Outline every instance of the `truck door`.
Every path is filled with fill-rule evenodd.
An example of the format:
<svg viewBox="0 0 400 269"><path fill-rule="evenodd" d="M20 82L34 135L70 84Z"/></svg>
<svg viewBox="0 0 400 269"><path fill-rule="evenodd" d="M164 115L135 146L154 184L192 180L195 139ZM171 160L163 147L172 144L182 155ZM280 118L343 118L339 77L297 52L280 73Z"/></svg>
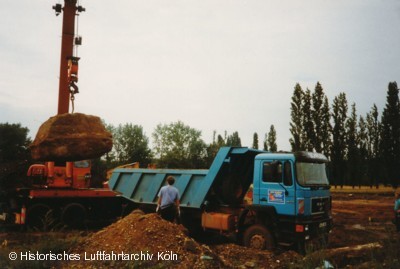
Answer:
<svg viewBox="0 0 400 269"><path fill-rule="evenodd" d="M259 197L260 205L265 205L274 206L278 214L289 215L295 215L295 191L293 181L293 163L289 160L268 160L261 163L262 179L260 180Z"/></svg>

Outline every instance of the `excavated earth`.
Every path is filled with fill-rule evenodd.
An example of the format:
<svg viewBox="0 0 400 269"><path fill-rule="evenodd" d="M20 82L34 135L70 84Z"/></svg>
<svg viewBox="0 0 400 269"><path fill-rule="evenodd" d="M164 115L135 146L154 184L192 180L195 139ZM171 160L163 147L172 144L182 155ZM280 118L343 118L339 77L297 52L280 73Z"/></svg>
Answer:
<svg viewBox="0 0 400 269"><path fill-rule="evenodd" d="M133 261L80 261L73 264L69 263L66 267L87 268L117 268L121 267L130 268L268 268L301 268L306 264L302 256L292 250L280 249L274 252L253 250L233 243L214 243L209 239L206 244L199 243L188 236L187 231L183 226L174 224L163 220L156 214L144 214L140 211L134 211L133 213L98 232L92 234L83 240L82 244L70 252L79 253L83 257L101 251L105 253L145 253L154 254L152 259ZM349 194L333 193L333 211L334 227L330 235L330 239L327 250L316 258L328 257L331 262L338 267L357 268L357 263L363 264L371 258L372 252L370 248L360 251L356 248L362 245L381 242L398 236L392 223L393 215L392 207L393 203L393 197L389 195L367 194ZM176 260L163 260L158 257L158 254L172 254L168 258L175 254ZM344 247L350 248L345 252L335 252Z"/></svg>
<svg viewBox="0 0 400 269"><path fill-rule="evenodd" d="M153 259L141 261L97 261L93 262L81 261L73 264L67 263L66 268L87 268L89 264L95 268L122 267L151 268L300 268L305 264L302 256L292 250L280 249L274 252L253 250L233 243L214 243L209 239L206 244L199 243L188 236L187 231L183 226L174 224L163 220L156 214L149 214L145 215L140 211L134 211L133 213L100 231L89 236L72 252L81 253L81 257L100 251L107 253L113 252L139 253L143 252L153 254ZM349 194L333 193L333 210L334 227L331 233L326 256L335 265L339 267L356 268L366 268L355 264L364 264L371 259L372 250L358 251L359 246L367 244L379 244L386 240L396 238L395 243L399 242L399 237L392 222L393 216L393 197L389 195L367 194ZM157 259L158 253L167 253L176 254L177 259L168 261ZM342 250L343 246L349 248L346 253L334 251Z"/></svg>
<svg viewBox="0 0 400 269"><path fill-rule="evenodd" d="M82 259L78 261L69 261L61 264L57 264L57 268L296 268L317 268L323 261L327 260L337 268L400 268L400 237L392 223L393 215L393 194L346 194L333 192L333 216L334 226L329 238L328 248L322 252L316 251L305 258L292 250L286 249L279 249L274 252L253 250L245 247L224 241L211 239L206 240L195 240L188 236L187 230L182 226L165 221L156 214L144 214L140 211L135 211L107 227L95 232L83 233L73 248L68 250L68 253L78 253ZM23 233L0 233L0 242L8 241L10 246L23 243L27 235ZM121 259L117 260L107 260L106 254L118 254L141 255L136 261L133 256L130 261ZM315 261L310 264L307 259Z"/></svg>
<svg viewBox="0 0 400 269"><path fill-rule="evenodd" d="M148 214L136 210L124 218L100 231L89 236L76 248L69 252L74 253L79 253L81 258L79 262L69 262L64 268L165 268L285 268L281 261L289 262L300 256L296 252L284 252L280 256L268 251L256 251L233 244L209 245L198 243L187 235L187 230L183 226L171 223L162 219L156 213ZM113 261L99 260L100 259L107 259L106 254L114 254L119 254L136 255L137 260L135 262L135 256L131 256L130 261L113 259ZM93 258L95 261L89 260Z"/></svg>
<svg viewBox="0 0 400 269"><path fill-rule="evenodd" d="M30 147L31 151L32 159L40 161L70 161L97 158L108 152L112 149L112 135L106 129L99 117L80 113L71 114L67 113L51 117L41 125L33 142Z"/></svg>

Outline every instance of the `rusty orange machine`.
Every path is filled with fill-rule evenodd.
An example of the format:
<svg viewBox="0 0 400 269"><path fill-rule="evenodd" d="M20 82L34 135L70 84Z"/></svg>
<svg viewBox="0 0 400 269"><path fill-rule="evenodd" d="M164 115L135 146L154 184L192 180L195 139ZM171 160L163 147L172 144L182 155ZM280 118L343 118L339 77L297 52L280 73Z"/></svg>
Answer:
<svg viewBox="0 0 400 269"><path fill-rule="evenodd" d="M68 162L56 165L55 162L47 162L44 164L37 164L31 165L29 169L27 174L32 180L33 186L41 188L73 188L77 189L84 188L89 188L90 186L91 171L90 162L86 160L82 161Z"/></svg>
<svg viewBox="0 0 400 269"><path fill-rule="evenodd" d="M127 202L121 198L119 194L107 188L90 188L91 180L91 165L90 161L84 160L83 161L67 162L61 163L47 162L43 164L35 164L31 166L28 171L28 176L31 180L32 187L17 189L13 199L14 203L14 208L10 208L12 213L9 221L18 224L26 224L31 227L42 228L56 224L65 225L72 228L79 228L91 222L110 221L127 213ZM24 212L26 215L23 219Z"/></svg>

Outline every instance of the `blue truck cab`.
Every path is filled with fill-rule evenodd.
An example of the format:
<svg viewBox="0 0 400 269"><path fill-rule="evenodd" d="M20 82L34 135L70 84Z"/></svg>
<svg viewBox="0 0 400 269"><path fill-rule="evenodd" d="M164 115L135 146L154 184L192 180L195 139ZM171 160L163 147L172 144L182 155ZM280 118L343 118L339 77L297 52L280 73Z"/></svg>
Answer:
<svg viewBox="0 0 400 269"><path fill-rule="evenodd" d="M274 153L242 147L222 147L218 152L210 168L201 170L121 168L115 169L108 184L112 190L120 192L122 196L129 200L133 208L139 208L147 212L155 212L159 189L166 184L166 177L173 176L176 180L174 186L178 188L180 195L181 222L190 230L213 230L219 233L228 235L246 246L258 249L272 249L278 245L294 246L303 252L308 242L327 240L332 221L331 214L331 199L325 167L328 160L324 155L310 152L286 153ZM249 194L252 199L248 200Z"/></svg>
<svg viewBox="0 0 400 269"><path fill-rule="evenodd" d="M329 161L323 154L308 152L298 152L294 153L262 153L255 156L254 169L253 196L253 205L249 207L258 210L266 210L268 207L272 218L276 218L276 223L270 223L270 226L277 228L280 244L291 244L296 243L300 248L304 248L307 242L316 238L326 242L332 225L331 210L331 198L329 188L329 184L326 173L326 165Z"/></svg>

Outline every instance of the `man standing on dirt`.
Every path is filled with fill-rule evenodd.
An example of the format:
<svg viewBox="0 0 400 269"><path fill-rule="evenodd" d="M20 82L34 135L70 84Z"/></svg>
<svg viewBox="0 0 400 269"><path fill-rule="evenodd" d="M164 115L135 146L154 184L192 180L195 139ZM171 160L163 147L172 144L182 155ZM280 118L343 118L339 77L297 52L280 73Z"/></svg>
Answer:
<svg viewBox="0 0 400 269"><path fill-rule="evenodd" d="M162 218L171 222L174 222L175 218L180 216L179 201L179 192L177 188L172 185L175 183L175 178L172 176L168 176L167 181L168 185L162 187L158 195L158 199L157 212L159 211Z"/></svg>

